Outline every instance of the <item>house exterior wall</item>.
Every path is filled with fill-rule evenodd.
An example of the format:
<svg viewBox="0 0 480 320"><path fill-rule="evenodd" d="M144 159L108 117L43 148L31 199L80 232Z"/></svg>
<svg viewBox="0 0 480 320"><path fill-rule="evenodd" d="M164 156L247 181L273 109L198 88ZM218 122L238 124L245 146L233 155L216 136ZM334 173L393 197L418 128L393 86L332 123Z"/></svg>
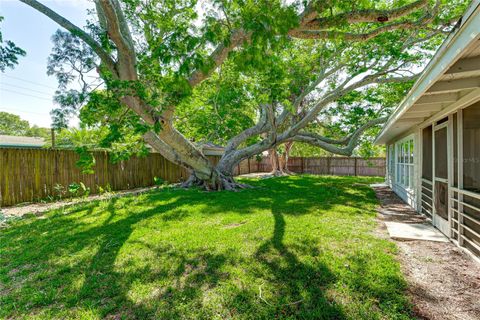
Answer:
<svg viewBox="0 0 480 320"><path fill-rule="evenodd" d="M471 162L480 163L480 149L475 147L470 152L467 159L463 158L463 147L477 146L480 139L480 132L477 127L476 131L467 134L463 127L464 120L463 116L464 110L470 107L475 107L477 111L473 113L475 117L479 117L480 100L466 106L452 110L444 119L445 114L433 117L430 122L426 122L393 139L387 143L387 159L386 182L398 196L411 206L418 212L422 214L426 213L424 208L428 206L425 202L425 193L432 198L431 212L425 216L432 219L432 223L456 244L474 255L476 259L480 259L480 194L479 189L471 190L464 189L463 180L465 176L463 171L468 169L471 173L467 173L465 179L472 181L478 186L480 174L479 170L471 169ZM440 160L436 158L435 147L436 132L446 127L448 131L447 139L442 141L447 144L448 178L445 182L448 186L447 201L448 220L439 222L438 207L438 195L435 194L436 184L442 182L440 178L436 177L435 165ZM432 164L425 167L432 168L431 191L424 191L428 179L422 179L423 157L423 129L433 125L432 158ZM402 146L406 141L414 143L413 152L413 176L408 177L408 183L404 182L408 173L402 167ZM475 119L469 119L469 123L477 123Z"/></svg>

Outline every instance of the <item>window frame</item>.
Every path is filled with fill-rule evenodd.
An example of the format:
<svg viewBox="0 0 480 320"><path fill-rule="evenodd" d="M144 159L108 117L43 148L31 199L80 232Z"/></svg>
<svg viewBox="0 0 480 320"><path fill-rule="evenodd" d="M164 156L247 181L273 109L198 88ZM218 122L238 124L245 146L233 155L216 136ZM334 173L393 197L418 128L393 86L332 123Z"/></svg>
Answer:
<svg viewBox="0 0 480 320"><path fill-rule="evenodd" d="M411 191L415 188L415 175L414 171L415 159L415 142L414 135L412 134L396 142L395 143L396 158L395 159L395 183L401 186L405 189Z"/></svg>

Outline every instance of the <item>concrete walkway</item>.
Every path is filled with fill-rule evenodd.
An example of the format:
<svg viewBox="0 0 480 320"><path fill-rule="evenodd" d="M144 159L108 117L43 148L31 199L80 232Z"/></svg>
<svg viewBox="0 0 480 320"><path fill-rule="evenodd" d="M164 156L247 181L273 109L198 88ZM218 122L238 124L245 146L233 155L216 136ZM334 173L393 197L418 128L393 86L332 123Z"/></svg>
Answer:
<svg viewBox="0 0 480 320"><path fill-rule="evenodd" d="M448 238L432 225L431 222L424 217L418 214L409 206L396 196L386 184L375 184L370 186L376 191L377 196L381 201L381 207L377 208L380 214L385 223L388 233L392 239L401 240L421 240L430 241L449 242Z"/></svg>
<svg viewBox="0 0 480 320"><path fill-rule="evenodd" d="M414 317L421 319L436 319L480 320L480 264L462 250L450 242L446 242L418 240L400 240L393 238L399 248L398 255L402 270L408 283L408 293L413 305ZM413 230L420 231L415 226L428 224L429 222L426 218L418 214L393 193L389 187L384 185L372 186L376 193L381 205L378 210L381 222L378 232L378 236L391 239L387 229L387 225L396 223L407 229L413 226Z"/></svg>
<svg viewBox="0 0 480 320"><path fill-rule="evenodd" d="M387 229L389 234L392 239L401 240L421 240L428 241L449 242L449 239L431 224L427 222L425 223L415 223L393 222L385 222Z"/></svg>

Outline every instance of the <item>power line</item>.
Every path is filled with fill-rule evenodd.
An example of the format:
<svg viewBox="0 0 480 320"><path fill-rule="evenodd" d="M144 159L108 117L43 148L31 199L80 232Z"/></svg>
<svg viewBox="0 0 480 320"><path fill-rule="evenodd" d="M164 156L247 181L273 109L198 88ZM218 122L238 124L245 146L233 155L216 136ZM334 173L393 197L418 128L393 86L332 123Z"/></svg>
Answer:
<svg viewBox="0 0 480 320"><path fill-rule="evenodd" d="M25 82L39 86L40 86L52 89L58 89L56 88L49 86L36 82L24 79L17 77L4 74L2 74L2 78L4 76L10 78Z"/></svg>
<svg viewBox="0 0 480 320"><path fill-rule="evenodd" d="M11 86L16 88L23 89L31 91L42 94L50 96L53 96L51 95L53 94L42 91L37 90L28 88L26 87L16 85L7 83L3 83L2 85L4 85Z"/></svg>
<svg viewBox="0 0 480 320"><path fill-rule="evenodd" d="M52 99L48 99L44 97L41 97L24 93L13 90L8 89L6 88L2 88L2 90L4 90L8 92L14 93L25 96L33 97L35 98L44 100L52 102Z"/></svg>

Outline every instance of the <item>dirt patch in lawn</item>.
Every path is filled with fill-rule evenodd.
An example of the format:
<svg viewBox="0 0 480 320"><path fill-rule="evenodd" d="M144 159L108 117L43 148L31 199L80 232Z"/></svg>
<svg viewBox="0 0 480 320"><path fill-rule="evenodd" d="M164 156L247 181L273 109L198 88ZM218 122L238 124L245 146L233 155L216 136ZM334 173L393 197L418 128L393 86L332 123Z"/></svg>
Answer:
<svg viewBox="0 0 480 320"><path fill-rule="evenodd" d="M241 221L243 222L229 224L223 227L226 229L230 229L239 227L247 223L247 221Z"/></svg>
<svg viewBox="0 0 480 320"><path fill-rule="evenodd" d="M476 320L480 319L480 264L461 249L451 243L447 243L427 241L401 241L391 240L396 242L399 248L399 260L409 285L408 292L414 307L415 316L421 319L447 319ZM387 187L383 186L375 186L374 188L381 205L379 209L379 216L381 221L394 221L410 223L426 222L426 218L416 213ZM389 237L383 222L377 231L381 237Z"/></svg>
<svg viewBox="0 0 480 320"><path fill-rule="evenodd" d="M274 176L269 172L256 172L254 173L244 174L237 177L244 178L259 178L263 179L266 178L270 178Z"/></svg>

